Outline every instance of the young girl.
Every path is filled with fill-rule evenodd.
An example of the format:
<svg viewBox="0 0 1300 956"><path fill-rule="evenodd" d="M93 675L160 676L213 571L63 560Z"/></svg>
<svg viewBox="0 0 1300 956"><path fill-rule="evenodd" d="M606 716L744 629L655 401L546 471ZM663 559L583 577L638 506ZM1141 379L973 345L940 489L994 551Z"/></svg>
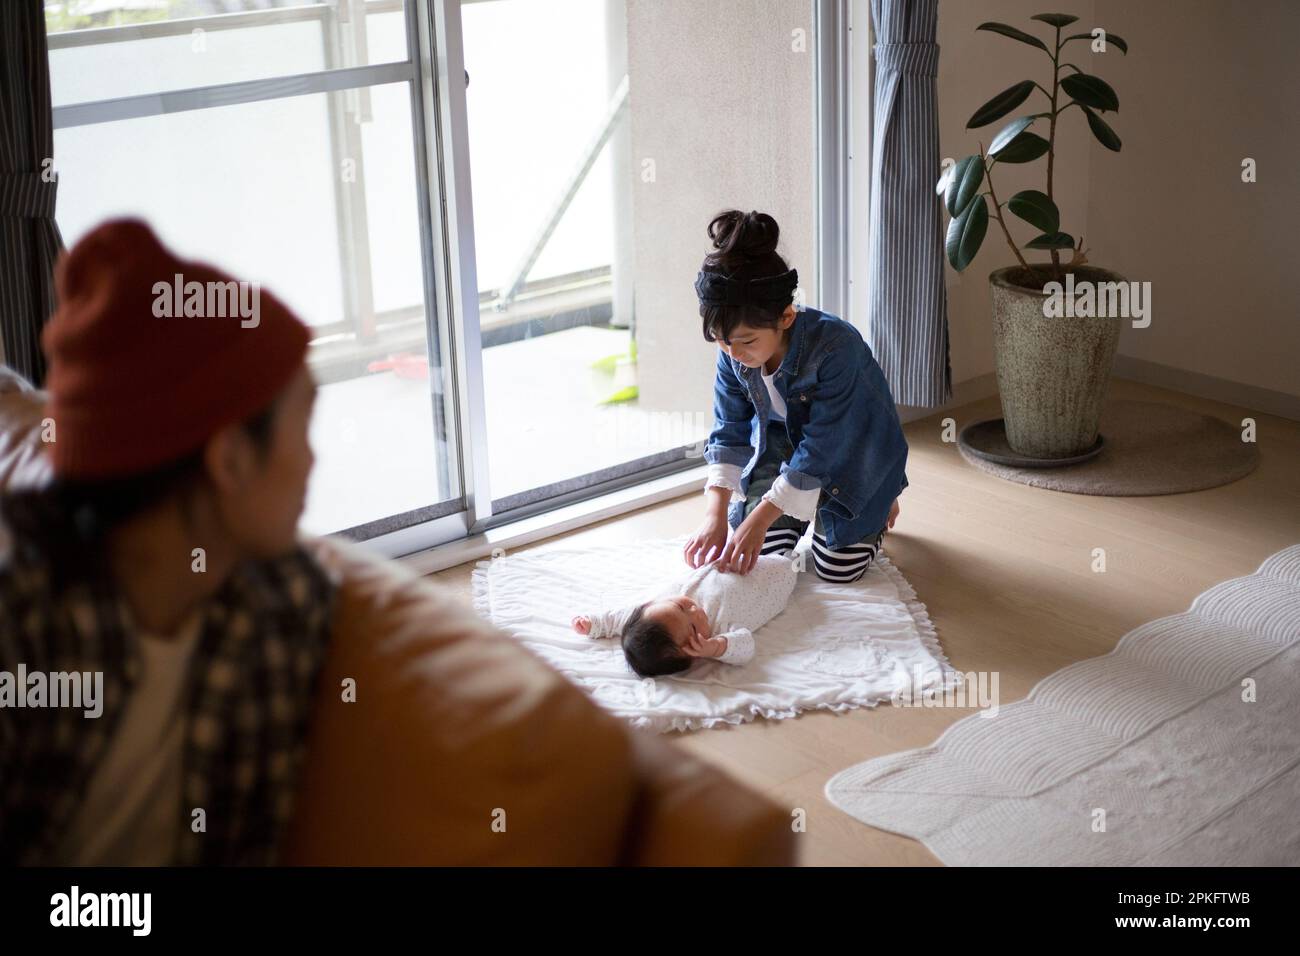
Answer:
<svg viewBox="0 0 1300 956"><path fill-rule="evenodd" d="M207 265L178 259L138 220L108 222L88 234L61 260L56 274L59 308L42 335L49 362L46 450L53 481L0 498L8 545L0 545L0 670L97 676L97 715L70 707L0 708L0 863L54 865L258 864L275 861L278 838L291 810L316 681L329 636L334 584L295 538L313 457L306 434L316 388L305 362L309 330L275 298L261 290L255 328L223 308L218 315L158 310L157 287L170 288L177 275L206 289L234 280Z"/></svg>
<svg viewBox="0 0 1300 956"><path fill-rule="evenodd" d="M683 672L698 658L709 658L740 666L754 657L754 633L786 607L795 585L799 565L784 556L767 555L756 562L750 574L742 576L724 571L715 564L706 564L678 578L646 600L625 607L572 618L573 629L594 639L621 638L624 655L633 672L644 678Z"/></svg>
<svg viewBox="0 0 1300 956"><path fill-rule="evenodd" d="M868 345L854 326L828 313L792 305L798 275L776 251L780 228L769 214L728 210L715 217L707 228L715 251L707 255L696 281L704 339L718 344L714 402L715 425L703 456L710 466L705 491L708 501L706 519L685 546L685 561L694 568L712 559L728 569L747 574L760 554L789 551L813 521L813 563L820 578L838 582L854 582L865 574L899 512L897 497L908 484L905 472L908 449L888 384Z"/></svg>

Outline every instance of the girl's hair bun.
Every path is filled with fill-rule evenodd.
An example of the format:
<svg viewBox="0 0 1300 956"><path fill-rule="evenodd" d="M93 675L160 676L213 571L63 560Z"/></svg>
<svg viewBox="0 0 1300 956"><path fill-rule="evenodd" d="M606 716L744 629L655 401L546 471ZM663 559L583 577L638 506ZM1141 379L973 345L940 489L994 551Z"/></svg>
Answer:
<svg viewBox="0 0 1300 956"><path fill-rule="evenodd" d="M754 210L747 213L734 209L727 209L714 216L706 229L714 249L704 257L701 273L719 274L731 280L746 281L784 276L791 268L776 250L780 236L779 226L771 215ZM793 302L793 296L761 297L761 301L747 301L744 305L722 304L700 291L701 279L697 277L696 292L701 297L700 312L705 341L727 340L741 323L753 327L777 328L786 310Z"/></svg>
<svg viewBox="0 0 1300 956"><path fill-rule="evenodd" d="M731 209L720 213L709 223L707 231L716 252L708 256L712 261L733 263L745 259L766 259L774 254L778 244L780 232L777 222L768 214L756 211L744 213L739 210Z"/></svg>

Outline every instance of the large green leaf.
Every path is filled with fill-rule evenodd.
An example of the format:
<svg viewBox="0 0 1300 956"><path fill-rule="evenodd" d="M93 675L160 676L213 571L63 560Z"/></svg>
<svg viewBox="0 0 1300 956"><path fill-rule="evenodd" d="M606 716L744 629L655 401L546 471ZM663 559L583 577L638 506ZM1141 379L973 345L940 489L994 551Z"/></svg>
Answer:
<svg viewBox="0 0 1300 956"><path fill-rule="evenodd" d="M1127 43L1118 34L1113 34L1107 31L1105 37L1107 44L1112 44L1121 50L1123 54L1127 55L1128 47ZM1091 41L1095 38L1089 33L1081 33L1072 35L1066 38L1062 45L1066 42L1077 39L1083 39Z"/></svg>
<svg viewBox="0 0 1300 956"><path fill-rule="evenodd" d="M1056 233L1059 228L1059 211L1053 200L1041 191L1033 190L1024 190L1013 195L1007 202L1007 209L1020 218L1048 234Z"/></svg>
<svg viewBox="0 0 1300 956"><path fill-rule="evenodd" d="M984 176L984 166L982 158L976 154L965 158L957 163L949 180L945 198L946 206L950 215L955 216L960 215L978 191Z"/></svg>
<svg viewBox="0 0 1300 956"><path fill-rule="evenodd" d="M1006 125L995 135L989 147L989 155L995 156L1034 122L1034 117L1023 116L1017 118Z"/></svg>
<svg viewBox="0 0 1300 956"><path fill-rule="evenodd" d="M1066 26L1078 20L1077 16L1055 13L1041 14L1033 15L1031 19L1047 23L1052 26L1059 28Z"/></svg>
<svg viewBox="0 0 1300 956"><path fill-rule="evenodd" d="M955 163L952 165L946 166L941 176L936 185L936 195L943 197L946 192L948 183L950 182L955 167Z"/></svg>
<svg viewBox="0 0 1300 956"><path fill-rule="evenodd" d="M986 22L979 25L976 29L994 32L1020 41L1036 47L1050 54L1048 48L1040 39L1006 24L998 22Z"/></svg>
<svg viewBox="0 0 1300 956"><path fill-rule="evenodd" d="M1018 136L1009 144L1000 151L996 158L999 163L1026 163L1037 159L1048 152L1050 144L1047 140L1030 131L1025 131Z"/></svg>
<svg viewBox="0 0 1300 956"><path fill-rule="evenodd" d="M1117 152L1121 150L1121 140L1111 127L1100 117L1087 107L1081 105L1081 108L1086 115L1089 126L1096 139L1106 148Z"/></svg>
<svg viewBox="0 0 1300 956"><path fill-rule="evenodd" d="M1102 110L1118 110L1119 104L1117 94L1106 82L1095 76L1083 73L1077 73L1061 78L1060 87L1075 100L1087 106Z"/></svg>
<svg viewBox="0 0 1300 956"><path fill-rule="evenodd" d="M967 129L982 127L1008 114L1023 102L1035 88L1034 82L1026 80L1002 92L980 107L972 116L966 125Z"/></svg>
<svg viewBox="0 0 1300 956"><path fill-rule="evenodd" d="M1062 232L1039 235L1023 247L1030 249L1074 249L1074 240L1070 235Z"/></svg>
<svg viewBox="0 0 1300 956"><path fill-rule="evenodd" d="M962 213L951 220L947 230L945 248L949 261L958 272L963 271L970 263L978 252L987 230L989 214L984 197L980 195L964 209Z"/></svg>

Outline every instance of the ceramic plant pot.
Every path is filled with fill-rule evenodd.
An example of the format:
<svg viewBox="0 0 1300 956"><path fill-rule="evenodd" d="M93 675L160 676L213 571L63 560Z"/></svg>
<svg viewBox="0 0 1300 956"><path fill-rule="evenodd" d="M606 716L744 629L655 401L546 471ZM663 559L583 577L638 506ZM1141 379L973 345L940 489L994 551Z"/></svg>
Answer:
<svg viewBox="0 0 1300 956"><path fill-rule="evenodd" d="M997 270L990 275L996 372L1008 444L1018 454L1037 459L1069 458L1087 452L1097 442L1099 421L1115 355L1122 317L1070 317L1047 314L1049 293L1042 291L1043 283L1051 278L1050 269L1034 270L1034 289L1015 281L1029 278L1021 266ZM1073 268L1074 283L1126 282L1118 274L1087 265Z"/></svg>

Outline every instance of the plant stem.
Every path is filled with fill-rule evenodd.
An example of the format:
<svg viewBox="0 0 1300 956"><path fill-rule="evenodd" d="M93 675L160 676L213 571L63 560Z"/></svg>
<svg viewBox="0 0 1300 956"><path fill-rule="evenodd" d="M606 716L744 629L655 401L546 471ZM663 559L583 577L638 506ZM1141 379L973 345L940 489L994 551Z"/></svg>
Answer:
<svg viewBox="0 0 1300 956"><path fill-rule="evenodd" d="M1053 84L1051 96L1051 114L1049 124L1049 142L1046 197L1054 203L1053 184L1055 133L1057 120L1057 99L1059 87L1059 59L1061 48L1059 25L1056 29L1056 41L1052 57L1053 67ZM1061 274L1059 250L1052 248L1050 252L1055 281L1061 282Z"/></svg>
<svg viewBox="0 0 1300 956"><path fill-rule="evenodd" d="M993 203L995 216L1001 226L1010 248L1022 266L1032 275L1029 265L1024 258L1015 244L1006 225L1000 204L998 202L992 179L990 163L985 159L981 142L980 147L981 160L984 165L986 179L989 186L989 193Z"/></svg>

